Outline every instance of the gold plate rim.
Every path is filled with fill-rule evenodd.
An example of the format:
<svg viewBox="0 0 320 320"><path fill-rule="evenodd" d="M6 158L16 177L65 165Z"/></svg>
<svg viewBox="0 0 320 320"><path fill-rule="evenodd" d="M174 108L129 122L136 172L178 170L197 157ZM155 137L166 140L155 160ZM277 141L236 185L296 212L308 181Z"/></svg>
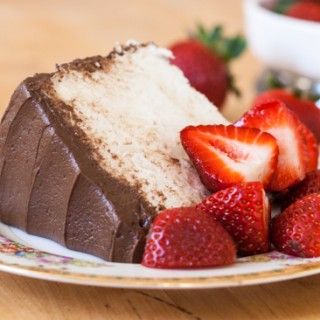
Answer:
<svg viewBox="0 0 320 320"><path fill-rule="evenodd" d="M115 288L126 288L165 289L202 289L231 287L260 284L289 280L314 275L320 272L320 262L313 262L287 266L280 268L262 272L254 272L250 273L221 276L199 277L148 278L138 277L126 277L102 275L93 274L89 275L82 273L69 272L64 270L53 269L53 268L45 269L37 267L27 266L0 261L0 271L6 272L31 278L74 284Z"/></svg>

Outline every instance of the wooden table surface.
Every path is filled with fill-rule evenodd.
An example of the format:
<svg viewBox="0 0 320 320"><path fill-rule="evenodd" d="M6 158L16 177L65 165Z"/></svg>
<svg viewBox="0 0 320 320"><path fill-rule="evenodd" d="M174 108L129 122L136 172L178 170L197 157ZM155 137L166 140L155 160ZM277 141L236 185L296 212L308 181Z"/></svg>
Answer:
<svg viewBox="0 0 320 320"><path fill-rule="evenodd" d="M65 62L77 57L107 53L115 42L133 38L140 40L152 40L164 45L183 36L196 22L201 21L207 24L224 23L228 32L243 31L241 0L64 0L19 0L0 0L0 112L4 110L14 89L23 78L36 72L52 71L55 64ZM231 319L320 319L320 275L302 279L266 285L217 290L173 291L127 290L86 287L41 281L0 273L0 319L77 319L135 319L139 320L166 319L170 320L181 319ZM248 107L254 93L254 80L262 67L249 52L232 66L244 95L241 100L229 99L224 111L228 118L235 119Z"/></svg>

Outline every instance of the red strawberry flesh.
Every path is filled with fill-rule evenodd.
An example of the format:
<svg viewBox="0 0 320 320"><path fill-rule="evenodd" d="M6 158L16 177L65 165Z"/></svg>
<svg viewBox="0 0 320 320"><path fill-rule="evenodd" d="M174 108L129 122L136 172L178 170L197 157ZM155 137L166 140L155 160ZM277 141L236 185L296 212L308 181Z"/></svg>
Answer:
<svg viewBox="0 0 320 320"><path fill-rule="evenodd" d="M239 126L256 128L269 133L276 138L279 149L279 157L276 171L269 188L273 191L282 191L304 179L306 173L315 169L317 164L318 152L317 143L315 138L311 131L287 108L284 103L278 100L274 100L256 106L247 112L235 125Z"/></svg>
<svg viewBox="0 0 320 320"><path fill-rule="evenodd" d="M269 238L270 206L261 182L250 182L235 185L229 188L217 192L205 199L197 208L209 214L215 219L220 222L233 238L237 246L238 253L241 255L253 255L268 252L270 248Z"/></svg>
<svg viewBox="0 0 320 320"><path fill-rule="evenodd" d="M236 183L251 181L261 181L266 187L269 184L277 164L278 148L276 141L272 136L257 129L247 128L238 128L234 126L212 125L194 127L190 126L182 130L181 135L182 144L197 170L202 181L209 190L214 191L224 188Z"/></svg>
<svg viewBox="0 0 320 320"><path fill-rule="evenodd" d="M272 229L272 242L278 250L284 253L295 256L308 258L320 256L320 193L313 193L297 201L290 206L282 213L273 220Z"/></svg>
<svg viewBox="0 0 320 320"><path fill-rule="evenodd" d="M235 262L236 254L235 246L233 240L224 228L210 216L194 208L177 208L162 211L156 217L152 225L147 241L143 258L142 264L147 267L158 268L201 268L228 265Z"/></svg>
<svg viewBox="0 0 320 320"><path fill-rule="evenodd" d="M262 93L258 96L256 98L253 105L259 105L266 102L276 99L280 100L285 103L288 108L297 115L300 120L312 131L316 138L319 143L320 139L320 111L316 105L314 101L303 98L296 97L293 93L285 89L272 89Z"/></svg>

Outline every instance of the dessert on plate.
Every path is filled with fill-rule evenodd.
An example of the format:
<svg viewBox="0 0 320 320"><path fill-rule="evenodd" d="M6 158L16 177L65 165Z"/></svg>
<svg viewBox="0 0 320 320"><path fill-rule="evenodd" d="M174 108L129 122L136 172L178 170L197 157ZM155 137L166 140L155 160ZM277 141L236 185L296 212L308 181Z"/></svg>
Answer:
<svg viewBox="0 0 320 320"><path fill-rule="evenodd" d="M113 262L141 262L145 267L160 268L200 268L230 265L236 261L236 256L246 256L265 253L275 247L282 252L303 257L320 256L319 233L320 206L318 160L318 143L310 123L303 124L295 113L290 110L282 97L261 97L234 125L228 122L206 96L197 91L173 62L172 53L151 43L143 44L129 42L124 46L119 45L106 57L99 56L78 60L58 66L54 74L38 74L23 81L14 93L0 125L0 217L2 222L19 228L31 234L51 239L71 249L91 254ZM283 212L272 220L270 212L274 201L269 201L268 192L274 199L282 199Z"/></svg>
<svg viewBox="0 0 320 320"><path fill-rule="evenodd" d="M195 205L208 195L180 142L180 130L189 125L212 124L229 124L226 120L206 98L191 87L179 69L169 63L170 52L153 44L141 44L130 42L125 45L116 47L107 57L96 56L57 66L57 72L49 74L38 74L23 81L15 91L0 125L0 209L2 222L19 228L31 234L51 239L69 248L98 256L108 261L125 262L140 262L146 237L153 216L162 209Z"/></svg>

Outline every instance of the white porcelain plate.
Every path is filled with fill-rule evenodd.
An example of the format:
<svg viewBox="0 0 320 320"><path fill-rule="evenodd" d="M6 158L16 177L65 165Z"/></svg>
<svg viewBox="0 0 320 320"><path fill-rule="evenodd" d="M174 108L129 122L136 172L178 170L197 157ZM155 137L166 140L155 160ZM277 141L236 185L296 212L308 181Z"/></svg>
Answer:
<svg viewBox="0 0 320 320"><path fill-rule="evenodd" d="M235 265L229 267L189 270L167 270L149 269L137 264L110 263L94 257L69 250L49 240L29 235L17 229L0 224L0 270L24 276L54 281L97 286L131 288L187 288L213 288L265 283L296 278L319 273L320 269L320 258L314 259L303 259L287 256L276 252L239 259Z"/></svg>

